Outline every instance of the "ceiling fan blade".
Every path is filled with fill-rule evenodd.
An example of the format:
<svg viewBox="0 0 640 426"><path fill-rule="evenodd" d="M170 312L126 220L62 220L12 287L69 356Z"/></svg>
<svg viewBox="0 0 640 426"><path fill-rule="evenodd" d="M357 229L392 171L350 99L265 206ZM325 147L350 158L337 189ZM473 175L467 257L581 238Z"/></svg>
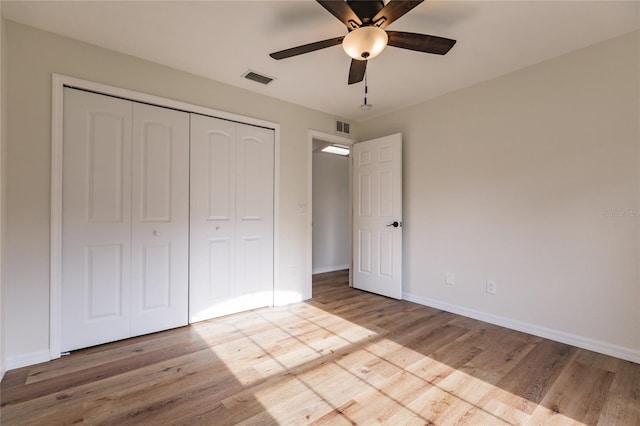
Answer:
<svg viewBox="0 0 640 426"><path fill-rule="evenodd" d="M401 48L422 52L443 55L447 53L455 44L456 40L440 37L422 34L396 31L387 31L388 39L388 45Z"/></svg>
<svg viewBox="0 0 640 426"><path fill-rule="evenodd" d="M390 0L388 4L373 17L372 22L374 23L385 17L385 19L379 26L380 28L384 28L396 20L401 17L424 1L424 0L409 1L401 0Z"/></svg>
<svg viewBox="0 0 640 426"><path fill-rule="evenodd" d="M287 58L311 52L333 46L340 44L345 36L342 36L334 38L298 46L280 51L276 52L270 54L271 57L278 60Z"/></svg>
<svg viewBox="0 0 640 426"><path fill-rule="evenodd" d="M360 60L352 59L349 72L348 83L349 85L360 82L364 79L365 74L367 65L367 60Z"/></svg>
<svg viewBox="0 0 640 426"><path fill-rule="evenodd" d="M362 22L348 4L343 0L315 0L339 20L346 26L350 29L349 30L353 29L349 21L352 21L358 26L362 25Z"/></svg>

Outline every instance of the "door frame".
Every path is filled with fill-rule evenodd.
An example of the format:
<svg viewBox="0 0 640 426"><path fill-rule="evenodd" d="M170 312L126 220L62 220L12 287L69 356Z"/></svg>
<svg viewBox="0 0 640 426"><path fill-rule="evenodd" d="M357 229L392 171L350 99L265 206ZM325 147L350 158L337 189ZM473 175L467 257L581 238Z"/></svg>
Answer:
<svg viewBox="0 0 640 426"><path fill-rule="evenodd" d="M313 130L308 130L307 153L308 186L307 209L307 236L306 270L304 276L307 277L307 294L304 295L303 299L310 299L312 296L312 282L313 272L312 259L313 239L312 235L313 207L312 203L313 193L313 143L314 139L326 142L340 144L351 147L358 142L358 140L324 132ZM350 245L349 249L350 257L349 282L349 286L352 287L352 279L351 272L353 263L352 242L352 224L353 220L352 203L352 163L353 159L351 155L349 157L349 206L350 210L349 219L349 237Z"/></svg>
<svg viewBox="0 0 640 426"><path fill-rule="evenodd" d="M274 153L274 208L273 239L274 249L273 268L274 288L279 279L279 221L280 177L280 124L174 100L166 98L54 73L52 77L52 99L51 112L52 116L51 131L51 194L50 239L50 316L49 339L49 359L55 359L61 357L61 317L62 289L62 200L63 146L63 87L74 88L111 96L191 113L195 113L266 128L273 129L275 138Z"/></svg>

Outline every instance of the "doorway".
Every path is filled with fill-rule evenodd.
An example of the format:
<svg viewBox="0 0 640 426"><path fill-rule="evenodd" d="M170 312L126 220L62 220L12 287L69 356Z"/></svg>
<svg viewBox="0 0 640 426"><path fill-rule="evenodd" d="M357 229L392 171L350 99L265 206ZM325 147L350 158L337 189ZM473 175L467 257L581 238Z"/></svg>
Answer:
<svg viewBox="0 0 640 426"><path fill-rule="evenodd" d="M310 132L309 145L309 155L310 175L309 201L310 211L309 220L310 246L308 256L309 279L313 279L314 275L350 270L352 256L351 235L351 162L350 151L355 141L338 136L316 132Z"/></svg>

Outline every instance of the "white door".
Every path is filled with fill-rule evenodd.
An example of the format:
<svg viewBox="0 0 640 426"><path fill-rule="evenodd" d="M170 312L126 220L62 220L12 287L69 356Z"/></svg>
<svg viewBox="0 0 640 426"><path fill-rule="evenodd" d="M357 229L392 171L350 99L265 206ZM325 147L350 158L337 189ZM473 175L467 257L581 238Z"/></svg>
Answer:
<svg viewBox="0 0 640 426"><path fill-rule="evenodd" d="M273 235L274 205L273 201L274 189L274 143L275 139L273 130L244 124L237 124L236 153L236 298L244 308L239 310L251 309L257 307L269 306L273 304Z"/></svg>
<svg viewBox="0 0 640 426"><path fill-rule="evenodd" d="M130 337L131 327L131 250L131 138L132 102L65 88L64 93L63 200L62 263L62 287L61 350L66 351Z"/></svg>
<svg viewBox="0 0 640 426"><path fill-rule="evenodd" d="M132 288L131 296L132 323L132 335L139 335L181 326L188 324L189 176L189 114L174 110L137 103L133 103L132 174Z"/></svg>
<svg viewBox="0 0 640 426"><path fill-rule="evenodd" d="M401 133L388 136L353 145L353 186L353 287L397 299L402 299L402 142Z"/></svg>
<svg viewBox="0 0 640 426"><path fill-rule="evenodd" d="M273 130L244 125L210 117L191 114L191 192L190 227L190 323L201 320L272 304L273 298L273 182L274 134Z"/></svg>
<svg viewBox="0 0 640 426"><path fill-rule="evenodd" d="M188 114L72 89L64 89L63 202L62 263L62 351L81 348L187 324L188 318L188 163L189 137Z"/></svg>

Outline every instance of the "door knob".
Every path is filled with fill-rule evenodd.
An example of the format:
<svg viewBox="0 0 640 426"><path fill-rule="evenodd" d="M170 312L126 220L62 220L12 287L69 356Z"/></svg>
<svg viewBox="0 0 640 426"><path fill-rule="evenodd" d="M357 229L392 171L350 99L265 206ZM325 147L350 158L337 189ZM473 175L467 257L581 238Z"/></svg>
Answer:
<svg viewBox="0 0 640 426"><path fill-rule="evenodd" d="M393 227L396 228L402 225L401 224L401 223L397 221L395 221L392 223L385 226L389 227Z"/></svg>

